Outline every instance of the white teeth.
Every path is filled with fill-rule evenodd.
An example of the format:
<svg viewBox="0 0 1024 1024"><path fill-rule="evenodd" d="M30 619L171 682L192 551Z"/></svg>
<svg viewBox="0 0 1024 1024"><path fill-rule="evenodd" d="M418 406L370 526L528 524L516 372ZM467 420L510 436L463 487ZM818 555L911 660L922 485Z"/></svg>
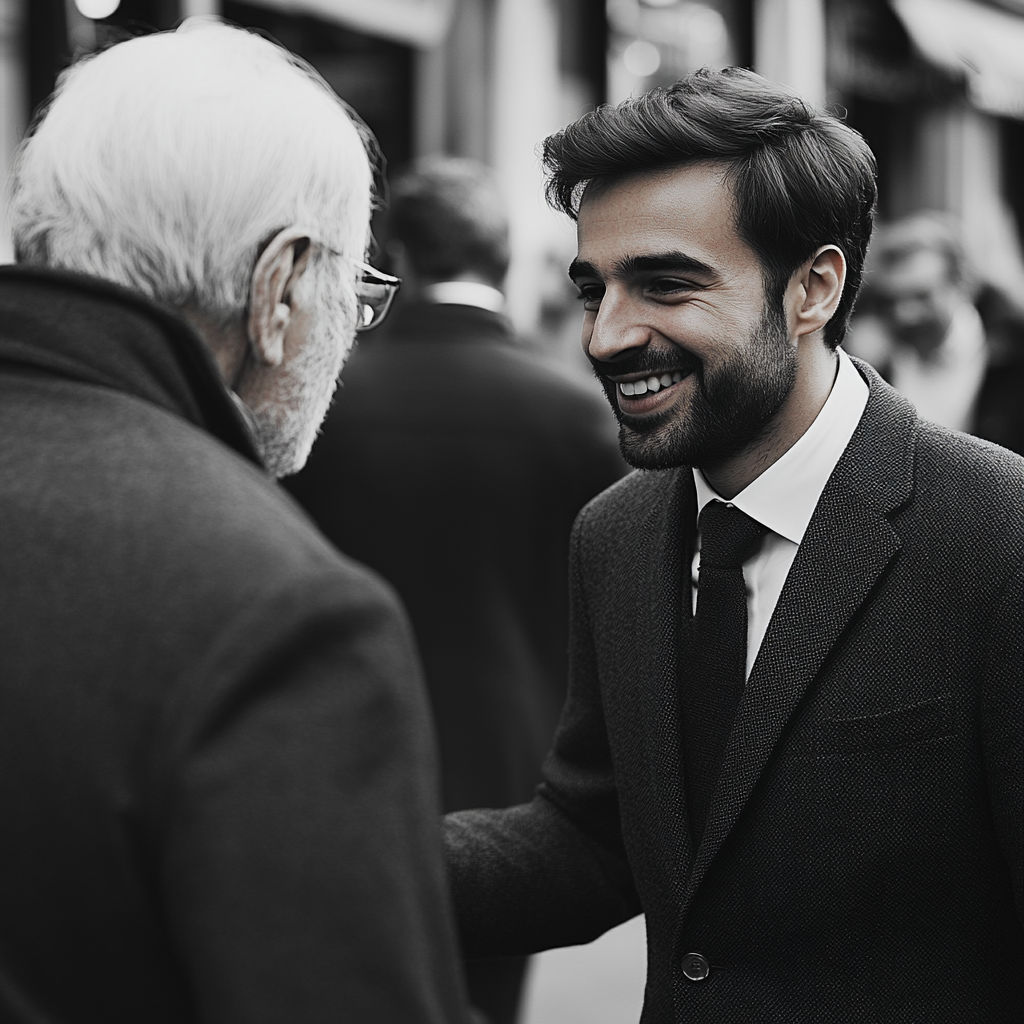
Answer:
<svg viewBox="0 0 1024 1024"><path fill-rule="evenodd" d="M625 396L636 396L643 395L649 392L656 393L661 390L681 381L685 375L680 371L666 372L658 376L652 376L646 379L633 382L623 382L618 385L621 394Z"/></svg>

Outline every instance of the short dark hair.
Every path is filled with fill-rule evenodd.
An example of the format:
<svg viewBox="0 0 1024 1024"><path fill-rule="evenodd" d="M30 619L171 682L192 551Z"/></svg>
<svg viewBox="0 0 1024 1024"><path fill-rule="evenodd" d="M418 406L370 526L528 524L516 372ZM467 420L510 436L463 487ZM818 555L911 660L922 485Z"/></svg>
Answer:
<svg viewBox="0 0 1024 1024"><path fill-rule="evenodd" d="M792 273L822 245L835 244L844 252L848 269L844 294L823 335L830 348L842 342L861 281L865 254L871 233L876 196L874 156L862 136L835 117L815 108L787 90L745 69L731 68L720 71L702 69L673 84L611 106L598 107L543 142L548 202L575 219L587 184L605 186L639 173L705 161L724 162L736 203L736 228L741 238L756 252L762 264L768 301L780 302Z"/></svg>
<svg viewBox="0 0 1024 1024"><path fill-rule="evenodd" d="M427 281L441 281L471 270L478 272L495 285L501 285L509 265L509 230L506 208L490 171L483 165L471 160L449 157L430 157L418 161L396 181L391 191L387 235L402 243L414 270Z"/></svg>

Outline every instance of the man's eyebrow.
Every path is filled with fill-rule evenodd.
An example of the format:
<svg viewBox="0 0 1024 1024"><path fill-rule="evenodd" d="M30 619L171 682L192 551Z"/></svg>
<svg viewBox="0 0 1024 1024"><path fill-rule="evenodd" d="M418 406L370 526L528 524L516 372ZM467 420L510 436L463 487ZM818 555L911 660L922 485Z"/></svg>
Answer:
<svg viewBox="0 0 1024 1024"><path fill-rule="evenodd" d="M644 273L670 271L696 274L706 277L718 278L718 273L713 267L694 257L680 251L672 251L661 253L640 255L623 258L614 265L615 275L620 278L626 278Z"/></svg>
<svg viewBox="0 0 1024 1024"><path fill-rule="evenodd" d="M568 269L568 275L570 279L574 281L580 277L599 277L594 267L590 263L577 259L573 259Z"/></svg>
<svg viewBox="0 0 1024 1024"><path fill-rule="evenodd" d="M678 250L660 253L631 256L616 262L613 267L614 276L621 279L652 272L668 272L698 274L703 277L718 278L718 273L713 267L694 257ZM574 259L568 269L568 275L573 280L586 277L601 278L594 266L586 261Z"/></svg>

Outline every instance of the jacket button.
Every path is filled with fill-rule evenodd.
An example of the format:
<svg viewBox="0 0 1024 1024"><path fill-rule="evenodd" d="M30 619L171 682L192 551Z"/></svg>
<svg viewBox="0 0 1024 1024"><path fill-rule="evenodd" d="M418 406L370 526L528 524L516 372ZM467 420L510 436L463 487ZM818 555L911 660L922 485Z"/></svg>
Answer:
<svg viewBox="0 0 1024 1024"><path fill-rule="evenodd" d="M703 980L709 975L710 967L708 960L702 954L696 953L687 953L682 960L682 968L684 976L689 980L693 982L698 982Z"/></svg>

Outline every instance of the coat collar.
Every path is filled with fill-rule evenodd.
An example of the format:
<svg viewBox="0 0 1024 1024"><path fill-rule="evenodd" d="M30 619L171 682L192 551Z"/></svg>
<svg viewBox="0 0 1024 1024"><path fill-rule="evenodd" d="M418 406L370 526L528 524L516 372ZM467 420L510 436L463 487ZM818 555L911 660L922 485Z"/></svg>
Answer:
<svg viewBox="0 0 1024 1024"><path fill-rule="evenodd" d="M513 331L511 323L506 316L479 307L459 304L445 304L411 301L397 307L391 320L382 331L381 341L412 343L434 342L509 343L513 341Z"/></svg>
<svg viewBox="0 0 1024 1024"><path fill-rule="evenodd" d="M251 432L220 375L212 355L192 328L179 316L116 284L72 272L21 266L0 266L0 363L14 364L48 374L119 390L166 409L210 433L253 462L261 464Z"/></svg>
<svg viewBox="0 0 1024 1024"><path fill-rule="evenodd" d="M889 519L910 497L913 489L913 457L916 415L912 406L885 383L866 363L856 365L869 384L870 396L862 420L824 490L788 576L742 698L726 750L723 765L684 902L688 903L743 809L789 719L849 623L900 548L900 540Z"/></svg>

